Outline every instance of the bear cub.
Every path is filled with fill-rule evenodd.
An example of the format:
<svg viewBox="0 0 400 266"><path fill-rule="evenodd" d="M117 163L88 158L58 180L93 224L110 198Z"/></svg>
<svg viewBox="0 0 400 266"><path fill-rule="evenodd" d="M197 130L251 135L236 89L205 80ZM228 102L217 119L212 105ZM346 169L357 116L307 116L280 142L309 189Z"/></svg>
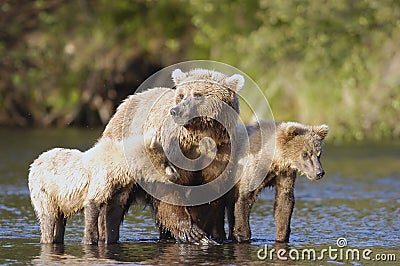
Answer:
<svg viewBox="0 0 400 266"><path fill-rule="evenodd" d="M238 183L230 193L227 210L229 225L229 238L241 242L249 241L251 237L249 219L251 209L259 194L266 186L275 188L274 216L276 227L276 242L288 242L290 234L290 222L295 202L294 193L294 186L296 173L303 174L311 180L321 179L325 173L320 161L324 139L328 133L328 126L324 125L314 126L309 126L294 122L284 122L280 123L269 121L262 121L252 125L237 127L241 146L238 152L239 161L238 172L241 176ZM247 135L249 140L246 144Z"/></svg>
<svg viewBox="0 0 400 266"><path fill-rule="evenodd" d="M135 136L122 141L116 141L106 138L102 138L92 148L85 152L74 149L55 148L41 154L31 165L28 179L31 201L40 222L41 236L41 243L63 243L67 218L85 209L85 229L83 243L88 244L96 244L99 239L98 219L100 210L103 206L108 205L114 194L123 189L130 191L138 179L143 178L150 181L161 180L167 181L171 178L178 178L174 167L168 163L161 146L155 139L155 130L149 130L145 136ZM109 222L105 216L105 243L114 243L119 237L119 228L114 228L113 222ZM153 162L149 161L148 156L152 156Z"/></svg>

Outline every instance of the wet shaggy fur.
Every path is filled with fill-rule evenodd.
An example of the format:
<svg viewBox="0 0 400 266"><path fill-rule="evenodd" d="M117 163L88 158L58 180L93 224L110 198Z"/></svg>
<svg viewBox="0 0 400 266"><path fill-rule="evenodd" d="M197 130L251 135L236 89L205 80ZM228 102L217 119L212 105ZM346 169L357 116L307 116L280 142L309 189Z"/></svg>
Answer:
<svg viewBox="0 0 400 266"><path fill-rule="evenodd" d="M249 241L251 237L249 218L251 209L259 194L266 186L275 187L275 194L274 215L276 227L276 242L288 242L290 234L290 221L295 202L294 191L296 172L303 174L311 180L321 179L325 173L320 161L324 139L328 133L328 126L324 125L316 126L309 126L293 122L287 122L279 123L263 121L258 124L238 128L238 138L242 139L240 148L238 152L239 162L238 173L240 180L231 192L227 210L229 223L229 238L241 242ZM248 136L249 142L244 141Z"/></svg>
<svg viewBox="0 0 400 266"><path fill-rule="evenodd" d="M121 190L130 191L138 179L145 179L150 182L170 179L168 175L173 175L166 163L167 159L160 146L155 142L154 133L150 132L145 138L141 136L132 137L121 141L115 141L108 138L103 138L92 148L85 152L77 150L56 148L43 153L31 164L28 182L32 204L40 221L41 233L41 243L63 243L66 222L69 217L85 209L85 230L83 242L87 244L98 243L99 235L97 223L100 210L102 206L108 204L115 193ZM107 217L104 217L105 231L101 233L106 242L115 242L119 235L119 224L116 228L113 221L107 226ZM147 157L148 151L157 162L153 165Z"/></svg>
<svg viewBox="0 0 400 266"><path fill-rule="evenodd" d="M225 179L230 178L225 170L233 169L234 165L231 155L232 144L229 133L234 134L236 128L239 109L239 103L237 94L243 86L244 78L240 75L227 76L219 72L202 69L195 69L185 73L178 69L171 74L175 85L173 89L165 88L154 88L128 97L120 106L103 133L103 137L118 140L131 136L143 134L143 130L153 127L158 131L157 141L161 143L168 158L174 164L180 177L173 182L181 185L192 186L205 184L216 179L223 173ZM224 224L224 199L217 200L211 203L199 206L187 207L168 203L156 198L152 199L156 223L160 227L161 238L171 236L180 242L203 243L211 243L210 236L221 241L225 239ZM209 165L205 162L210 158L202 153L202 146L208 139L213 139L215 155ZM201 166L199 171L188 171L177 165L183 162L190 166ZM118 204L125 205L124 199L117 200Z"/></svg>

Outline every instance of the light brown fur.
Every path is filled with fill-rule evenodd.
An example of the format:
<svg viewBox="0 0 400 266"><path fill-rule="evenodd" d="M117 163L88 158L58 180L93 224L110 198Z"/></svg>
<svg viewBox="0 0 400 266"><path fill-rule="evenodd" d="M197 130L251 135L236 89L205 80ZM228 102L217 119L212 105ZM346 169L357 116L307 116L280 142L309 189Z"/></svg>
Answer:
<svg viewBox="0 0 400 266"><path fill-rule="evenodd" d="M32 204L40 221L41 231L41 243L63 243L65 226L67 218L85 209L85 232L83 242L89 244L98 243L98 231L97 224L98 216L101 206L108 203L116 192L124 189L130 191L138 179L144 178L148 181L167 182L170 177L164 173L168 167L164 164L167 160L163 152L155 141L154 132L150 132L145 138L140 136L128 138L123 142L114 141L108 138L102 139L86 152L75 150L55 148L40 155L31 165L28 180ZM152 158L156 160L155 168L147 158L147 149L151 150ZM114 234L118 233L114 227Z"/></svg>
<svg viewBox="0 0 400 266"><path fill-rule="evenodd" d="M175 70L172 75L176 89L160 88L154 88L128 97L118 109L103 133L103 137L119 140L132 135L139 135L148 128L153 127L159 132L157 139L162 145L171 162L181 161L175 157L181 153L188 159L193 160L201 165L206 158L201 152L201 140L211 138L215 143L216 155L210 165L198 171L188 171L175 166L180 176L176 183L189 186L204 184L216 179L224 172L225 176L221 179L228 179L226 168L233 169L234 164L230 154L232 146L228 132L235 132L239 109L237 93L243 86L244 78L238 74L228 77L218 72L200 69L196 69L185 73L179 70ZM212 204L193 207L187 207L170 204L157 199L153 199L153 206L156 220L161 232L167 232L181 242L209 243L208 237L212 236L222 241L225 237L223 226L224 200L217 200ZM208 218L218 220L218 225L202 219L212 213L220 216ZM223 121L224 125L218 124L215 120Z"/></svg>
<svg viewBox="0 0 400 266"><path fill-rule="evenodd" d="M274 213L276 225L276 240L280 242L288 242L290 234L290 222L295 200L294 195L294 188L296 172L304 174L311 180L320 179L324 175L324 171L319 160L322 153L323 141L328 132L328 127L324 125L318 126L308 126L293 122L287 122L279 123L263 121L258 124L238 128L238 135L242 145L238 151L240 180L230 194L230 201L228 205L229 234L231 239L241 242L250 240L251 234L249 221L250 211L260 192L267 186L275 187L275 198ZM249 145L244 141L249 135Z"/></svg>

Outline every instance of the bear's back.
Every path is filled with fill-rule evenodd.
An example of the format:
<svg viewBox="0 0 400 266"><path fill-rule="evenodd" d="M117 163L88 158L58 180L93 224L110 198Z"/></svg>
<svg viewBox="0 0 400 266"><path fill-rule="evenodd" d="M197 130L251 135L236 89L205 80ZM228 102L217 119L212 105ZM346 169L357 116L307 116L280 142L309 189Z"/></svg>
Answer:
<svg viewBox="0 0 400 266"><path fill-rule="evenodd" d="M143 135L143 131L152 126L150 125L145 127L146 121L148 121L154 125L162 125L162 122L157 120L161 120L169 114L169 110L173 106L174 100L174 90L168 88L156 87L143 92L128 96L128 98L118 107L116 112L107 125L103 133L102 138L109 138L120 141L124 138L135 135Z"/></svg>

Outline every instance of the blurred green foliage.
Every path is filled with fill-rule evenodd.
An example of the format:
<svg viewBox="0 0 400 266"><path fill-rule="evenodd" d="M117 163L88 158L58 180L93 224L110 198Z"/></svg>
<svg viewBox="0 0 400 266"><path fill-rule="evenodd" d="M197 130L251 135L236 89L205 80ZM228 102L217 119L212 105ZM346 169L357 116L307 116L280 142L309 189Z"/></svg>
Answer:
<svg viewBox="0 0 400 266"><path fill-rule="evenodd" d="M400 2L396 0L360 0L356 1L338 0L317 1L295 0L291 1L267 0L234 1L230 0L210 1L195 0L191 1L171 0L147 1L42 1L8 1L0 2L0 121L2 125L35 126L93 125L107 122L121 99L134 91L141 81L163 66L190 59L206 59L220 61L237 67L254 79L265 93L277 120L294 120L309 124L326 123L331 127L330 138L335 140L400 139Z"/></svg>

